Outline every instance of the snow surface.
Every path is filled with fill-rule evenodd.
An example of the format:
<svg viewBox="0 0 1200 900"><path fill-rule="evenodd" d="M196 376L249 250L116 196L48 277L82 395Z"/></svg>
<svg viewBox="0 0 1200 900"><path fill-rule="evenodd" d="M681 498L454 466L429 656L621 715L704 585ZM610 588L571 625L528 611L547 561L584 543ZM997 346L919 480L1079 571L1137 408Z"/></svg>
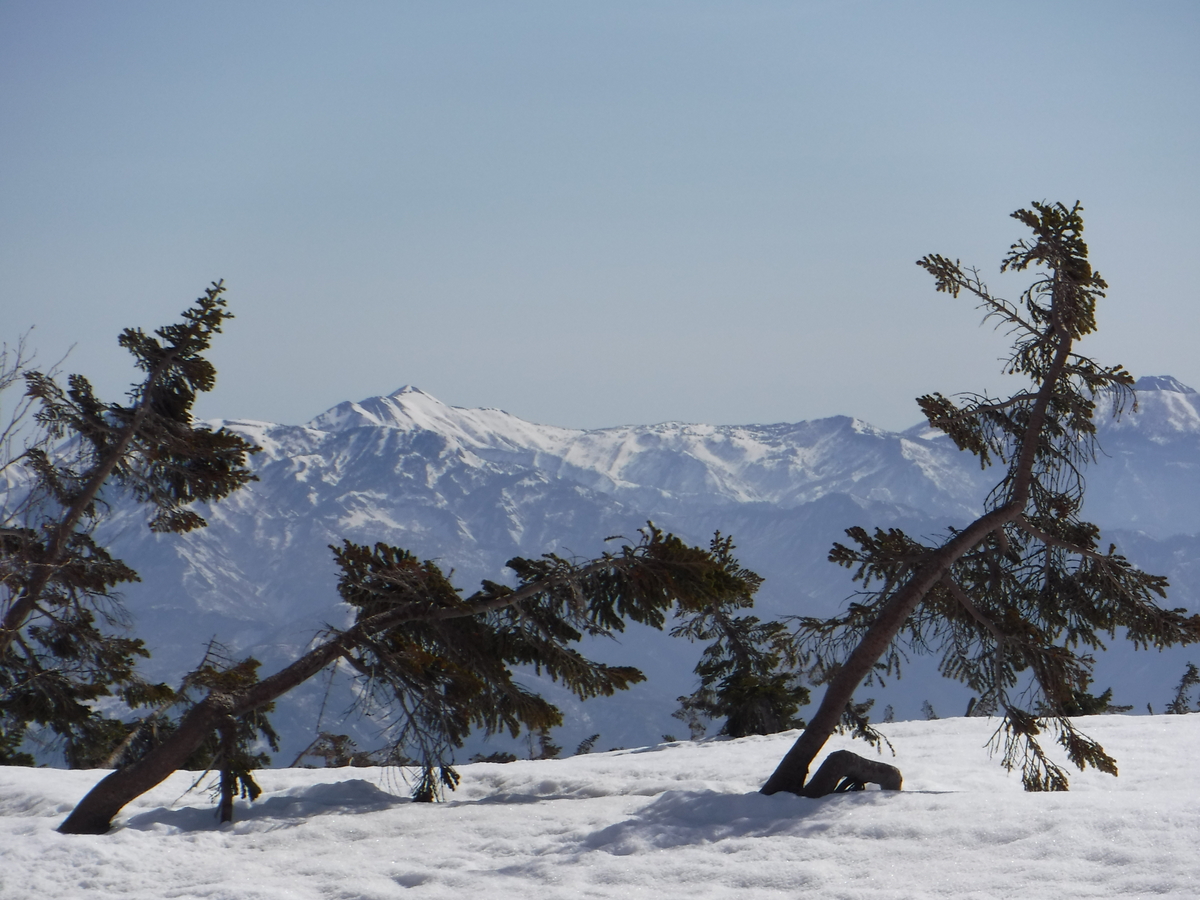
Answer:
<svg viewBox="0 0 1200 900"><path fill-rule="evenodd" d="M443 805L412 804L395 771L375 769L270 770L260 773L265 795L250 807L239 800L235 823L219 827L204 791L185 792L193 778L183 772L129 806L108 836L62 836L53 829L103 772L0 768L0 895L7 900L62 898L222 898L227 900L421 898L655 898L805 897L838 898L1057 898L1200 897L1200 773L1194 763L1200 716L1089 717L1078 724L1119 759L1121 777L1073 772L1070 793L1029 794L984 749L996 722L983 719L948 719L881 726L893 743L907 789L897 793L870 791L815 800L756 792L796 735L670 744L554 760L464 766L462 787ZM864 754L863 744L836 737L828 749L850 746Z"/></svg>

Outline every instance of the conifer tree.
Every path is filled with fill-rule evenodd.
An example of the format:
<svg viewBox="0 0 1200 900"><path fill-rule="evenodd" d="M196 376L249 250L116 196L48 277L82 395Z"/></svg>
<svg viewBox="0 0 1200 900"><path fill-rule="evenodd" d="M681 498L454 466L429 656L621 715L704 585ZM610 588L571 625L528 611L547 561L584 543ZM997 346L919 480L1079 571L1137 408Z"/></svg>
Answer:
<svg viewBox="0 0 1200 900"><path fill-rule="evenodd" d="M172 696L168 686L148 684L137 675L135 663L149 654L141 641L124 633L125 617L115 592L120 585L138 580L137 574L95 542L91 534L113 502L124 495L151 507L150 529L179 534L206 525L190 504L218 500L252 479L246 457L257 449L237 435L195 423L190 413L197 394L215 386L215 369L203 355L229 315L219 281L183 313L182 321L148 335L138 329L126 329L119 338L145 377L131 388L127 403L101 402L86 377L71 375L64 390L52 374L31 370L21 372L41 435L19 451L4 458L8 479L0 519L0 751L9 762L28 761L19 749L31 727L42 726L61 741L69 765L96 765L126 736L127 726L98 712L94 701L113 695L130 708L163 702Z"/></svg>
<svg viewBox="0 0 1200 900"><path fill-rule="evenodd" d="M1166 714L1187 714L1193 712L1200 711L1200 702L1197 702L1197 709L1191 709L1191 692L1200 682L1200 671L1195 664L1188 662L1171 702L1166 707Z"/></svg>
<svg viewBox="0 0 1200 900"><path fill-rule="evenodd" d="M347 542L332 549L341 572L338 587L341 598L356 611L355 623L343 630L330 629L300 658L268 677L218 685L184 714L170 733L145 755L99 782L59 828L66 833L104 833L123 806L179 769L225 723L247 717L320 672L343 660L361 679L365 699L391 723L392 757L416 760L415 799L429 802L458 783L452 755L471 731L544 734L562 722L560 710L516 680L511 666L531 666L583 698L610 695L644 679L636 667L607 665L587 659L575 647L584 635L614 635L632 621L661 629L672 607L687 612L743 605L760 580L727 556L694 547L649 525L637 541L583 563L552 555L508 561L519 582L514 588L486 581L476 593L464 598L437 565L385 544L366 546Z"/></svg>
<svg viewBox="0 0 1200 900"><path fill-rule="evenodd" d="M1097 743L1080 733L1067 716L1074 701L1090 684L1093 651L1119 630L1138 648L1158 648L1200 640L1200 617L1158 606L1167 589L1166 579L1137 570L1111 545L1102 547L1098 528L1079 517L1084 495L1083 467L1097 454L1095 413L1118 415L1133 400L1132 377L1121 366L1103 366L1077 352L1075 342L1096 329L1095 306L1108 286L1089 263L1080 205L1037 203L1012 215L1032 231L1032 238L1017 241L1002 262L1001 272L1038 271L1016 304L993 294L977 272L936 253L917 262L933 276L939 292L974 295L986 317L1015 336L1005 372L1027 378L1029 385L1006 399L970 394L958 403L936 392L917 399L929 423L986 467L997 462L1003 472L977 520L930 544L895 529L849 528L850 545L835 544L829 559L852 570L864 591L838 618L802 620L798 639L809 663L828 685L821 704L809 725L761 790L819 796L846 781L872 780L900 788L899 771L840 750L809 781L808 768L845 715L861 681L875 673L897 673L904 649L939 654L941 673L964 683L980 696L980 708L1003 716L993 741L1007 768L1020 767L1026 790L1066 790L1067 773L1047 758L1037 738L1049 729L1076 767L1092 766L1115 775L1116 763Z"/></svg>
<svg viewBox="0 0 1200 900"><path fill-rule="evenodd" d="M714 559L748 586L744 594L732 602L714 603L698 610L681 610L679 624L670 631L673 636L708 642L695 669L700 683L692 694L679 698L681 707L673 716L689 724L694 739L704 732L703 720L725 719L719 733L734 737L775 733L804 725L796 716L800 707L808 703L809 693L796 676L797 652L795 640L785 624L777 621L764 622L753 616L737 616L736 610L750 607L761 580L754 573L741 569L733 554L733 539L716 534L709 548Z"/></svg>

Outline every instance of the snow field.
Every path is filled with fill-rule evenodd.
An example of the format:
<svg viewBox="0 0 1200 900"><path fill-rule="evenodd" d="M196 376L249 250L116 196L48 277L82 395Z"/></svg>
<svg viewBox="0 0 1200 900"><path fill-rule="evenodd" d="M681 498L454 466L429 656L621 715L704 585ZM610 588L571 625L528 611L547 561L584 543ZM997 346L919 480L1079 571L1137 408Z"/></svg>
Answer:
<svg viewBox="0 0 1200 900"><path fill-rule="evenodd" d="M1121 777L1072 772L1070 794L1025 794L1016 773L1007 774L984 748L996 724L985 719L948 719L881 726L894 745L906 788L897 794L873 791L809 800L789 795L761 796L757 791L795 735L671 744L555 760L462 766L463 785L443 805L412 804L397 772L378 769L280 769L261 772L264 796L251 806L239 801L235 823L222 827L204 790L185 793L195 777L183 772L127 807L110 835L64 837L53 829L103 772L0 768L0 897L7 899L210 898L223 900L437 898L618 898L632 900L751 897L890 898L981 898L1200 897L1200 776L1193 761L1200 736L1200 716L1087 717L1079 725L1119 760ZM873 753L862 744L836 737L827 748Z"/></svg>

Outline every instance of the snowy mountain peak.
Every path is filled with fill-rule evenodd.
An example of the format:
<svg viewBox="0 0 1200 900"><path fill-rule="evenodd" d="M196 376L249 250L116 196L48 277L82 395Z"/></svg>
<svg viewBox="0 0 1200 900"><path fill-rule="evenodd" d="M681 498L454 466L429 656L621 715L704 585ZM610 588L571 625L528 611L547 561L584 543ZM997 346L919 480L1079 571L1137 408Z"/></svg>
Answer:
<svg viewBox="0 0 1200 900"><path fill-rule="evenodd" d="M491 408L466 408L451 406L414 386L406 385L387 396L376 396L357 402L343 402L313 419L308 426L321 431L336 432L363 427L434 432L464 447L472 449L515 446L538 450L560 445L582 433L575 430L532 424L503 410Z"/></svg>
<svg viewBox="0 0 1200 900"><path fill-rule="evenodd" d="M1137 409L1126 409L1119 419L1100 416L1098 424L1103 432L1133 432L1154 443L1162 443L1184 435L1200 435L1200 393L1169 376L1145 376L1136 380Z"/></svg>
<svg viewBox="0 0 1200 900"><path fill-rule="evenodd" d="M1197 394L1196 390L1183 384L1171 376L1143 376L1136 381L1134 387L1138 392L1161 391L1170 391L1185 394Z"/></svg>
<svg viewBox="0 0 1200 900"><path fill-rule="evenodd" d="M402 386L390 394L388 398L399 398L411 394L418 394L431 399L435 399L430 395L410 383Z"/></svg>

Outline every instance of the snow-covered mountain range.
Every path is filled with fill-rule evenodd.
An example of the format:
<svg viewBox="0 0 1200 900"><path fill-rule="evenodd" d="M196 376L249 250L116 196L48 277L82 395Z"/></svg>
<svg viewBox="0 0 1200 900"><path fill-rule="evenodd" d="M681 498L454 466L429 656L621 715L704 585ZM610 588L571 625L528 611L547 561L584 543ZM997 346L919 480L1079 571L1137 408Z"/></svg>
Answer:
<svg viewBox="0 0 1200 900"><path fill-rule="evenodd" d="M935 534L976 514L995 476L924 426L893 434L846 416L794 424L719 426L672 423L582 431L532 424L500 410L454 408L411 386L387 396L342 403L300 427L239 420L221 422L264 448L252 461L259 480L205 513L211 526L183 537L152 535L139 511L126 508L112 519L105 538L144 578L125 593L139 633L154 651L153 674L173 679L193 665L213 636L238 654L255 654L268 670L294 656L324 624L344 622L329 545L342 539L397 544L455 571L455 581L469 591L481 578L502 579L507 558L550 552L594 556L607 535L632 535L648 520L700 543L717 530L734 535L743 562L768 578L759 603L768 616L833 613L853 590L845 573L824 560L830 546L849 525L897 525L919 535ZM1166 376L1139 380L1138 409L1101 425L1102 458L1088 472L1087 513L1134 561L1173 580L1172 605L1200 607L1200 394ZM568 712L564 743L600 731L602 745L645 743L683 727L669 717L678 695L690 690L696 648L655 633L630 631L617 646L595 648L608 658L640 666L651 679L626 695L581 706L549 690ZM337 721L351 697L348 686L313 685L284 701L275 719L286 737L281 763L309 742L318 721L373 745L373 723L342 726ZM1133 656L1122 650L1112 661L1101 660L1098 687L1112 683L1121 702L1162 706L1188 652ZM955 707L966 699L918 662L915 675L879 695L902 716L915 714L925 699Z"/></svg>

